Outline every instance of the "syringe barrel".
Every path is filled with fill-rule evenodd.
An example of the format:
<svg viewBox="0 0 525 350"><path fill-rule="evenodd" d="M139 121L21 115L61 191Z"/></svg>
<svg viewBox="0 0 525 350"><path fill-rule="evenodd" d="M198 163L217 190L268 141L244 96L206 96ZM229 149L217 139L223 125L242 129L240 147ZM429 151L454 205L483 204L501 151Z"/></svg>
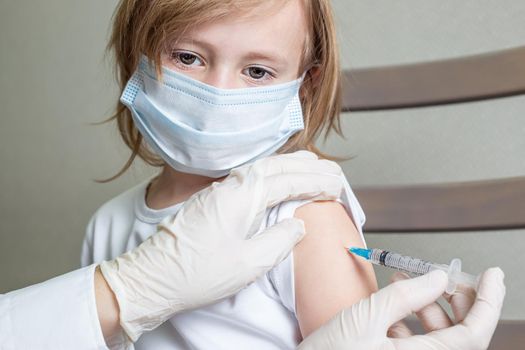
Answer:
<svg viewBox="0 0 525 350"><path fill-rule="evenodd" d="M372 262L376 264L385 266L416 275L422 275L434 270L438 269L446 272L449 278L449 282L445 292L450 294L454 293L458 284L466 285L476 290L478 285L478 277L461 271L461 259L453 259L449 265L441 264L436 264L423 260L379 249L372 249L369 259Z"/></svg>
<svg viewBox="0 0 525 350"><path fill-rule="evenodd" d="M370 260L374 263L385 266L400 270L405 272L409 272L418 275L422 275L428 273L432 268L433 264L429 262L419 259L401 255L396 253L391 252L379 249L372 249L372 252L370 256Z"/></svg>

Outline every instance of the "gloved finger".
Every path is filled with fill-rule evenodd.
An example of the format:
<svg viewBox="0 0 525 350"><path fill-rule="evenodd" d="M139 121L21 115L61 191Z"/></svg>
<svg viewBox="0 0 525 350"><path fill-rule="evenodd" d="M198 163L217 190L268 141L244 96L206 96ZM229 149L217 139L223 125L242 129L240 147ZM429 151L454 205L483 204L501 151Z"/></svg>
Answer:
<svg viewBox="0 0 525 350"><path fill-rule="evenodd" d="M403 338L395 338L391 339L392 344L394 349L411 350L440 350L463 349L467 349L467 347L462 347L453 342L449 344L448 342L443 343L436 337L431 336L427 335L414 335L414 336ZM462 341L460 339L458 342Z"/></svg>
<svg viewBox="0 0 525 350"><path fill-rule="evenodd" d="M410 329L406 324L406 323L402 321L399 321L390 326L390 327L387 332L387 336L391 338L402 338L409 337L413 335L413 333Z"/></svg>
<svg viewBox="0 0 525 350"><path fill-rule="evenodd" d="M505 294L505 286L503 282L504 276L503 271L498 268L491 268L484 273L480 280L476 299L469 312L466 316L462 323L474 333L480 335L488 333L493 334L498 321Z"/></svg>
<svg viewBox="0 0 525 350"><path fill-rule="evenodd" d="M437 302L433 302L423 308L415 313L418 319L421 323L422 328L427 332L431 332L437 330L449 327L453 325L453 323L448 315L444 309ZM392 275L390 280L394 282L404 280L410 279L410 276L401 272L397 272ZM404 334L407 332L403 332L400 334Z"/></svg>
<svg viewBox="0 0 525 350"><path fill-rule="evenodd" d="M450 327L454 324L446 312L437 302L433 302L422 309L415 313L420 322L425 332L430 332Z"/></svg>
<svg viewBox="0 0 525 350"><path fill-rule="evenodd" d="M338 175L342 174L342 169L336 162L324 159L313 159L305 158L287 157L283 155L265 159L260 163L266 162L264 174L266 176L270 176L279 174L298 173L325 173ZM255 167L260 165L254 164ZM259 166L263 167L265 166L261 165Z"/></svg>
<svg viewBox="0 0 525 350"><path fill-rule="evenodd" d="M304 199L321 200L334 200L340 197L343 187L343 176L339 176L331 174L309 173L311 174L295 174L291 173L272 176L267 179L265 191L267 207L271 207L283 201Z"/></svg>
<svg viewBox="0 0 525 350"><path fill-rule="evenodd" d="M446 299L451 305L454 316L456 324L460 322L465 318L472 306L476 298L476 293L474 289L470 287L462 285L457 285L455 291L453 295L447 295Z"/></svg>
<svg viewBox="0 0 525 350"><path fill-rule="evenodd" d="M413 332L409 329L405 322L401 321L398 321L389 328L387 332L387 336L391 338L402 338L412 336ZM410 278L407 274L397 271L391 276L388 282L393 283L401 280L410 279Z"/></svg>
<svg viewBox="0 0 525 350"><path fill-rule="evenodd" d="M317 154L303 150L292 153L279 154L266 157L259 159L252 163L245 164L232 169L226 179L238 177L243 177L247 171L256 172L263 176L269 176L285 172L292 172L294 168L299 169L294 171L306 172L310 168L309 172L314 171L319 173L319 165L330 161L318 160ZM334 163L338 166L335 162L330 162L327 166L335 171L339 170L330 163Z"/></svg>
<svg viewBox="0 0 525 350"><path fill-rule="evenodd" d="M463 349L487 349L498 321L501 310L502 303L505 295L505 287L503 281L503 272L498 268L493 268L486 271L482 277L479 285L477 297L470 311L467 315L462 323L449 328L444 329L433 332L426 335L400 339L392 339L396 349L413 350L428 350Z"/></svg>
<svg viewBox="0 0 525 350"><path fill-rule="evenodd" d="M377 308L385 320L387 327L384 332L393 324L414 312L418 311L438 299L444 291L448 280L447 275L442 271L437 270L424 275L411 279L396 282L380 290L376 294Z"/></svg>
<svg viewBox="0 0 525 350"><path fill-rule="evenodd" d="M250 265L255 267L260 270L267 271L282 261L285 257L289 255L294 246L305 236L305 230L304 223L301 219L291 218L282 221L270 227L255 237L245 241L242 254L245 256L245 261Z"/></svg>

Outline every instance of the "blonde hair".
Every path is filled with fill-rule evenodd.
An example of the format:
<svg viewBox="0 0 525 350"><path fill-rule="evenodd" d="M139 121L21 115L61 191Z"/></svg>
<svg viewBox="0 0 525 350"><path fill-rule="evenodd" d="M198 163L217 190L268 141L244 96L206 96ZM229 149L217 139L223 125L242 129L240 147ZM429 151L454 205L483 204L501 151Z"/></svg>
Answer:
<svg viewBox="0 0 525 350"><path fill-rule="evenodd" d="M116 77L122 91L136 69L142 53L152 59L160 74L161 57L171 40L189 28L201 23L231 16L232 10L239 11L250 9L268 2L268 0L121 0L115 12L111 37L106 49L113 52L116 62ZM293 136L277 152L286 153L301 149L308 149L323 158L335 160L345 159L324 154L313 144L324 128L324 139L333 131L342 136L340 120L341 91L339 53L336 38L336 33L330 0L303 0L309 29L303 55L303 68L308 70L300 92L305 128ZM137 156L152 166L163 166L165 162L149 148L134 124L130 111L119 101L115 114L107 121L116 120L121 137L133 153L121 170L115 176L99 182L108 182L120 176L130 167Z"/></svg>

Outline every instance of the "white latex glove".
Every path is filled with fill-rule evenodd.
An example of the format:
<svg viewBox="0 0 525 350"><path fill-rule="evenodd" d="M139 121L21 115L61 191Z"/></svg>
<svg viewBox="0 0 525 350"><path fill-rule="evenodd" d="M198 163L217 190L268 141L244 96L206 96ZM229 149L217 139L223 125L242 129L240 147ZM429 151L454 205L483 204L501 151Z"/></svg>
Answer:
<svg viewBox="0 0 525 350"><path fill-rule="evenodd" d="M397 339L388 337L387 332L390 326L413 312L418 311L437 300L445 290L447 282L447 275L441 271L434 271L426 275L392 284L345 310L304 340L297 349L304 350L340 350L344 349L377 350L448 350L452 349L473 350L482 350L488 347L498 321L505 293L505 287L503 283L503 273L498 267L486 271L481 279L477 295L473 305L462 321L456 325L426 334Z"/></svg>
<svg viewBox="0 0 525 350"><path fill-rule="evenodd" d="M415 313L425 331L430 332L441 329L450 327L457 323L463 321L474 302L476 297L475 290L467 286L461 285L457 285L454 295L444 294L445 299L450 303L454 318L454 323L439 303L435 302L428 305L419 311ZM401 320L390 328L388 333L390 337L400 338L411 336L414 334ZM401 272L396 272L391 279L392 282L403 280L410 279L410 276Z"/></svg>
<svg viewBox="0 0 525 350"><path fill-rule="evenodd" d="M120 324L132 341L136 341L143 332L154 329L175 314L216 302L238 292L284 259L304 234L303 221L291 218L275 225L254 238L248 239L259 229L266 210L280 202L295 199L334 200L340 196L343 186L341 168L334 162L318 159L312 152L300 151L295 153L270 157L233 170L228 177L221 182L216 182L189 198L174 218L168 218L159 225L159 231L132 251L100 265L102 273L116 296L120 309Z"/></svg>

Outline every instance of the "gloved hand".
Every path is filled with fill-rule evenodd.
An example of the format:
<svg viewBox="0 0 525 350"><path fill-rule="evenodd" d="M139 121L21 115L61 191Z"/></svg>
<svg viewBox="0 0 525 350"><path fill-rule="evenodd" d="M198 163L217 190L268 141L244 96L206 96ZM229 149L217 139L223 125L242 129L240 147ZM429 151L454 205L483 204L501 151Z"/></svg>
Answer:
<svg viewBox="0 0 525 350"><path fill-rule="evenodd" d="M481 279L477 295L473 305L459 324L423 335L409 336L405 338L388 338L387 333L390 326L413 312L419 311L436 300L445 290L447 282L447 275L441 271L434 271L426 275L392 284L338 314L334 318L303 341L297 349L302 350L339 350L346 349L375 350L412 350L446 350L450 349L479 350L487 348L498 321L505 293L505 287L503 283L503 273L498 267L486 271ZM457 308L456 312L462 312L466 309Z"/></svg>
<svg viewBox="0 0 525 350"><path fill-rule="evenodd" d="M430 332L441 329L450 327L464 319L474 303L476 296L475 290L467 286L461 285L457 285L454 295L444 294L445 299L450 303L454 318L454 323L445 310L436 302L430 304L415 313L425 331ZM401 321L391 326L388 333L390 337L401 338L413 335L412 331ZM391 279L392 282L409 279L411 278L407 274L400 272L396 272Z"/></svg>
<svg viewBox="0 0 525 350"><path fill-rule="evenodd" d="M143 332L154 329L175 314L219 301L236 293L284 259L304 234L303 221L291 218L275 225L254 238L249 238L259 229L266 210L280 202L295 199L334 200L340 196L343 186L341 168L334 162L318 159L312 152L300 151L295 153L275 156L259 160L249 165L232 170L229 176L221 182L216 182L189 198L174 218L168 218L159 225L159 231L133 250L113 260L100 264L103 275L116 296L120 309L120 324L132 341L136 341Z"/></svg>

